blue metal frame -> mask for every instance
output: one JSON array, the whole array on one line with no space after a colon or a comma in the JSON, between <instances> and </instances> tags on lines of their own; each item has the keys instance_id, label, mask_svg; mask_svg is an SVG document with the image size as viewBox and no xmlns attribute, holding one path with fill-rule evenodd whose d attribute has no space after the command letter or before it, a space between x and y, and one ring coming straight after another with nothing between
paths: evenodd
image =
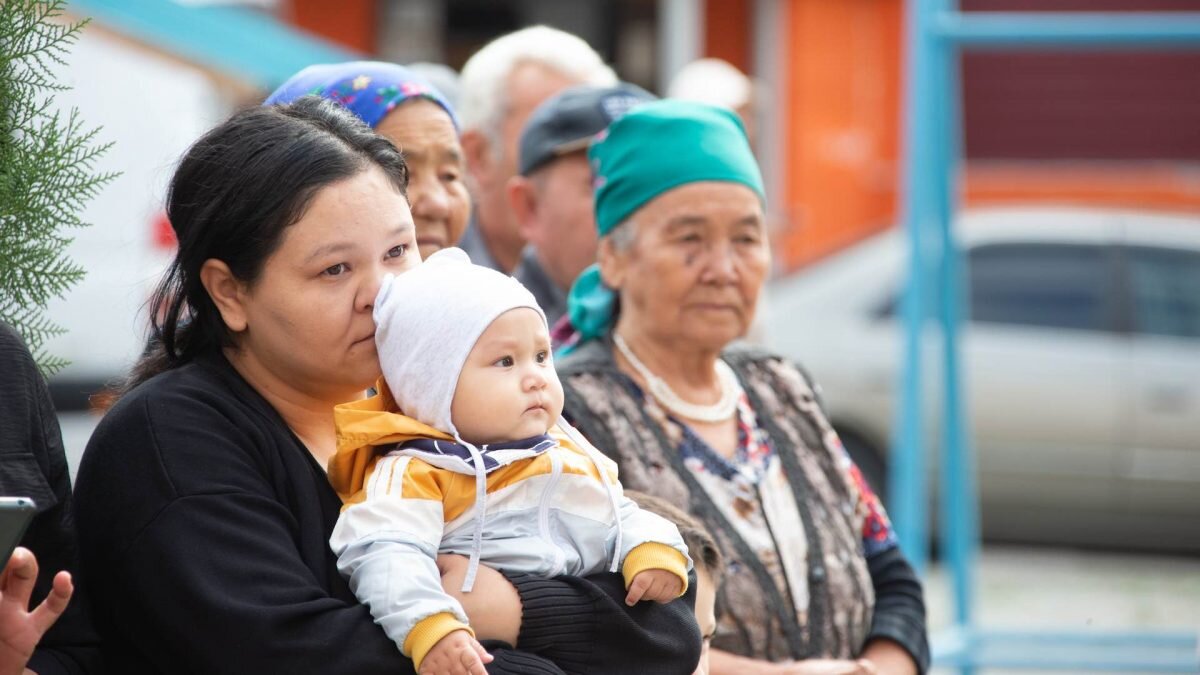
<instances>
[{"instance_id":1,"label":"blue metal frame","mask_svg":"<svg viewBox=\"0 0 1200 675\"><path fill-rule=\"evenodd\" d=\"M903 360L890 486L892 515L904 550L921 574L927 565L928 535L924 412L926 337L926 321L936 308L941 340L941 411L939 479L940 539L953 584L955 627L934 640L935 664L970 672L979 667L1172 672L1200 672L1197 633L1025 632L983 631L974 626L973 578L978 552L978 499L959 361L959 341L963 304L962 261L952 225L958 191L961 133L958 58L961 49L1095 48L1200 49L1200 13L960 13L954 0L907 0L907 24L902 217L910 248L909 277L903 300L904 333Z\"/></svg>"}]
</instances>

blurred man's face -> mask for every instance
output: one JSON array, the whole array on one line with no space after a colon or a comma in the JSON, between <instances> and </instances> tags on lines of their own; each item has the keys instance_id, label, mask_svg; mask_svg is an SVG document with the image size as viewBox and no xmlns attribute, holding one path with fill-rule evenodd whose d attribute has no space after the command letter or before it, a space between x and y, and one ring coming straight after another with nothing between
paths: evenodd
<instances>
[{"instance_id":1,"label":"blurred man's face","mask_svg":"<svg viewBox=\"0 0 1200 675\"><path fill-rule=\"evenodd\" d=\"M549 97L580 82L539 64L527 63L514 68L507 81L507 106L500 128L500 139L494 139L480 130L464 131L462 142L474 191L477 220L489 250L504 270L509 271L516 265L525 242L519 231L516 217L510 209L506 194L508 180L517 174L518 144L521 130L533 110Z\"/></svg>"},{"instance_id":2,"label":"blurred man's face","mask_svg":"<svg viewBox=\"0 0 1200 675\"><path fill-rule=\"evenodd\" d=\"M591 171L584 152L580 151L557 159L535 171L530 179L535 197L535 206L525 230L529 243L536 248L539 261L547 275L565 292L582 271L596 260L597 236L593 208L593 197Z\"/></svg>"}]
</instances>

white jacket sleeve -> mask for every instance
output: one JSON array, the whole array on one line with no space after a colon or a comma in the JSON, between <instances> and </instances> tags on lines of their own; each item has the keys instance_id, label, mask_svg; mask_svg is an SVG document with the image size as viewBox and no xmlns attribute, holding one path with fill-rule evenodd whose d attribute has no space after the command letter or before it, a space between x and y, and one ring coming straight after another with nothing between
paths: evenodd
<instances>
[{"instance_id":1,"label":"white jacket sleeve","mask_svg":"<svg viewBox=\"0 0 1200 675\"><path fill-rule=\"evenodd\" d=\"M443 591L436 559L444 528L442 501L432 499L402 498L403 484L411 457L388 456L380 460L367 484L365 499L344 509L329 541L338 559L338 570L346 577L355 596L367 606L375 620L402 651L414 626L423 619L441 613L452 613L462 624L467 624L467 616L459 603Z\"/></svg>"},{"instance_id":2,"label":"white jacket sleeve","mask_svg":"<svg viewBox=\"0 0 1200 675\"><path fill-rule=\"evenodd\" d=\"M620 525L622 532L619 559L623 567L627 556L634 549L643 544L652 542L666 545L682 553L687 563L687 570L692 570L692 563L686 546L677 528L674 524L658 515L642 509L633 501L619 491L618 498Z\"/></svg>"}]
</instances>

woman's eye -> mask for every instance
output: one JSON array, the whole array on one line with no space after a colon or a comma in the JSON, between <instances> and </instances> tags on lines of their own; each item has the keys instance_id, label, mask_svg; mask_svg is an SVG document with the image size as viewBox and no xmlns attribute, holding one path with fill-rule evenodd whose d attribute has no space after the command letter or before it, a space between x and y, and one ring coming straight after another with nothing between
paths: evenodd
<instances>
[{"instance_id":1,"label":"woman's eye","mask_svg":"<svg viewBox=\"0 0 1200 675\"><path fill-rule=\"evenodd\" d=\"M326 268L322 273L328 276L338 276L344 273L349 267L344 263L339 263Z\"/></svg>"},{"instance_id":2,"label":"woman's eye","mask_svg":"<svg viewBox=\"0 0 1200 675\"><path fill-rule=\"evenodd\" d=\"M495 365L506 368L511 367L516 364L514 360L511 356L506 356L496 361Z\"/></svg>"},{"instance_id":3,"label":"woman's eye","mask_svg":"<svg viewBox=\"0 0 1200 675\"><path fill-rule=\"evenodd\" d=\"M397 245L388 250L386 257L389 258L396 258L401 257L406 254L408 249L408 245Z\"/></svg>"},{"instance_id":4,"label":"woman's eye","mask_svg":"<svg viewBox=\"0 0 1200 675\"><path fill-rule=\"evenodd\" d=\"M445 172L441 174L440 179L444 182L454 182L459 180L459 174L456 172Z\"/></svg>"}]
</instances>

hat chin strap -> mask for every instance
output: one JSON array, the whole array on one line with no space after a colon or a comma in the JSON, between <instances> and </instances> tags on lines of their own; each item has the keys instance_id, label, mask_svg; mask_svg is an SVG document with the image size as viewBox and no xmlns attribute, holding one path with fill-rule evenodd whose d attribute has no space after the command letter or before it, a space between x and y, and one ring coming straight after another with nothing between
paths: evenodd
<instances>
[{"instance_id":1,"label":"hat chin strap","mask_svg":"<svg viewBox=\"0 0 1200 675\"><path fill-rule=\"evenodd\" d=\"M486 488L487 474L483 469L484 461L481 449L462 438L456 429L454 435L456 442L467 448L471 454L475 470L476 494L476 512L471 553L467 572L461 589L463 593L471 592L476 578L481 556L483 530L485 521L487 496ZM579 449L586 453L604 484L608 495L613 514L616 533L609 571L615 573L620 569L623 534L616 484L610 478L596 449L588 442L560 415L557 421L558 425Z\"/></svg>"},{"instance_id":2,"label":"hat chin strap","mask_svg":"<svg viewBox=\"0 0 1200 675\"><path fill-rule=\"evenodd\" d=\"M487 474L484 468L484 459L479 448L463 439L456 428L454 437L457 442L467 448L471 454L474 466L476 489L476 509L475 526L472 541L472 548L468 568L461 590L464 594L472 591L479 565L482 547L482 538L486 512L486 503L487 499L486 488Z\"/></svg>"}]
</instances>

